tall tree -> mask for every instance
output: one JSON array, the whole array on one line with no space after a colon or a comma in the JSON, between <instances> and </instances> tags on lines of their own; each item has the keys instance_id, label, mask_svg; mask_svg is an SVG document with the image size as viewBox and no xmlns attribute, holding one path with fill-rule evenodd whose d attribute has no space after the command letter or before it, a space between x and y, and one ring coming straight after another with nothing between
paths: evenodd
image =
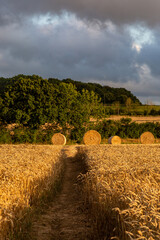
<instances>
[{"instance_id":1,"label":"tall tree","mask_svg":"<svg viewBox=\"0 0 160 240\"><path fill-rule=\"evenodd\" d=\"M40 78L32 80L30 78L26 78L20 77L11 84L8 85L2 97L3 100L1 110L2 121L8 123L19 123L26 124L32 127L37 127L42 124L46 122L52 122L57 120L57 111L56 100L57 92L53 85L48 82L48 80L44 80Z\"/></svg>"},{"instance_id":2,"label":"tall tree","mask_svg":"<svg viewBox=\"0 0 160 240\"><path fill-rule=\"evenodd\" d=\"M89 117L88 113L86 108L84 108L84 103L82 95L78 92L77 91L75 87L72 83L60 83L58 89L57 101L58 111L58 123L63 127L61 128L66 129L69 127L79 128L80 126L81 128L84 123L84 122L88 121Z\"/></svg>"}]
</instances>

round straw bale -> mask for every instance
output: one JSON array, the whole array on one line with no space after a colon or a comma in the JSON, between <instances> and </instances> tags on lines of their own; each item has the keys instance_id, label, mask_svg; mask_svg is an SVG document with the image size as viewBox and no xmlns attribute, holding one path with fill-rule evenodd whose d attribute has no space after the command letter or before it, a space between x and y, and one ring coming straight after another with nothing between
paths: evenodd
<instances>
[{"instance_id":1,"label":"round straw bale","mask_svg":"<svg viewBox=\"0 0 160 240\"><path fill-rule=\"evenodd\" d=\"M99 145L101 142L101 136L97 131L93 130L88 130L90 131L86 132L83 138L83 141L85 145Z\"/></svg>"},{"instance_id":2,"label":"round straw bale","mask_svg":"<svg viewBox=\"0 0 160 240\"><path fill-rule=\"evenodd\" d=\"M153 134L150 132L145 132L140 136L140 140L141 144L151 144L155 143L155 139Z\"/></svg>"},{"instance_id":3,"label":"round straw bale","mask_svg":"<svg viewBox=\"0 0 160 240\"><path fill-rule=\"evenodd\" d=\"M63 134L59 133L57 133L53 135L51 140L52 142L52 144L57 145L65 145L66 143L66 138Z\"/></svg>"},{"instance_id":4,"label":"round straw bale","mask_svg":"<svg viewBox=\"0 0 160 240\"><path fill-rule=\"evenodd\" d=\"M121 138L118 136L111 136L108 140L109 145L110 144L114 144L112 145L117 144L121 144Z\"/></svg>"}]
</instances>

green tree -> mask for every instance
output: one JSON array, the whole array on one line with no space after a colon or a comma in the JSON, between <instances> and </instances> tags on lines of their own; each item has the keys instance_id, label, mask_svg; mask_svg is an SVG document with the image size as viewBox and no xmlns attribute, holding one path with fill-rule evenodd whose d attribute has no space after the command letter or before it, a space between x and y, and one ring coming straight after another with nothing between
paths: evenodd
<instances>
[{"instance_id":1,"label":"green tree","mask_svg":"<svg viewBox=\"0 0 160 240\"><path fill-rule=\"evenodd\" d=\"M70 127L78 128L83 126L84 122L88 121L89 117L89 115L86 108L84 107L84 103L83 101L84 99L82 95L78 92L77 91L75 87L72 83L66 84L68 83L61 83L57 89L58 93L57 97L58 115L58 122L61 126L63 129L72 128Z\"/></svg>"},{"instance_id":2,"label":"green tree","mask_svg":"<svg viewBox=\"0 0 160 240\"><path fill-rule=\"evenodd\" d=\"M119 101L115 101L113 104L114 108L115 107L117 114L118 115L119 115L120 109L120 102Z\"/></svg>"},{"instance_id":3,"label":"green tree","mask_svg":"<svg viewBox=\"0 0 160 240\"><path fill-rule=\"evenodd\" d=\"M131 108L132 102L132 101L130 97L128 98L127 99L125 104L126 106L127 112L128 114Z\"/></svg>"},{"instance_id":4,"label":"green tree","mask_svg":"<svg viewBox=\"0 0 160 240\"><path fill-rule=\"evenodd\" d=\"M83 88L82 93L81 103L83 107L86 111L86 113L88 116L88 118L92 116L92 117L99 118L103 117L104 112L104 108L102 104L101 105L101 100L97 94L93 91L89 92L89 91L84 89Z\"/></svg>"},{"instance_id":5,"label":"green tree","mask_svg":"<svg viewBox=\"0 0 160 240\"><path fill-rule=\"evenodd\" d=\"M57 120L57 113L56 98L57 94L56 90L53 85L48 82L48 80L43 80L42 78L34 79L34 81L29 78L20 77L11 84L8 85L2 97L3 99L3 104L1 110L1 115L3 122L10 123L18 123L25 124L31 127L37 127L42 124L46 122L52 122Z\"/></svg>"}]
</instances>

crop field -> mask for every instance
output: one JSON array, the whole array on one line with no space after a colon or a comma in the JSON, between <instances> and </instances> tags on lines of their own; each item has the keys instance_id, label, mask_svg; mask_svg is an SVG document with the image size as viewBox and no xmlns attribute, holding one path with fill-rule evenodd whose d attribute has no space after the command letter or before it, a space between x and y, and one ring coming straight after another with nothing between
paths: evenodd
<instances>
[{"instance_id":1,"label":"crop field","mask_svg":"<svg viewBox=\"0 0 160 240\"><path fill-rule=\"evenodd\" d=\"M87 166L85 173L77 172L78 179L82 181L81 187L84 204L90 211L93 225L88 229L95 229L96 240L102 239L137 240L160 240L160 144L149 145L133 144L111 145L97 145L87 146L81 145L64 147L47 145L21 145L0 145L0 240L13 239L25 239L24 234L23 238L18 235L22 230L24 223L29 211L37 207L42 198L46 197L48 192L52 192L56 182L60 181L62 175L65 175L63 190L59 195L58 201L53 202L47 213L41 219L42 223L37 222L35 225L46 231L43 235L42 239L48 240L51 234L55 240L60 231L64 234L69 234L65 239L73 239L76 235L78 231L86 231L85 226L81 227L81 223L87 223L87 218L83 222L81 217L82 211L77 214L77 209L81 209L77 199L75 198L72 177L75 173L77 164ZM59 230L59 223L63 228ZM78 199L81 197L78 191ZM66 165L64 168L64 160Z\"/></svg>"},{"instance_id":2,"label":"crop field","mask_svg":"<svg viewBox=\"0 0 160 240\"><path fill-rule=\"evenodd\" d=\"M62 159L61 154L62 147L33 145L0 145L0 240L7 239L19 239L18 237L12 238L12 233L13 229L18 232L20 231L20 226L28 211L30 209L39 202L44 195L45 197L45 191L49 192L53 187L53 183L59 179L62 172L63 167L63 163Z\"/></svg>"},{"instance_id":3,"label":"crop field","mask_svg":"<svg viewBox=\"0 0 160 240\"><path fill-rule=\"evenodd\" d=\"M122 240L127 239L145 239L156 240L160 239L160 145L124 145L126 144L113 146L107 145L81 147L80 151L85 160L89 170L87 174L83 175L84 187L83 191L85 195L86 201L90 206L92 211L92 215L99 233L100 239L102 239L101 236L105 236L105 239L118 239Z\"/></svg>"}]
</instances>

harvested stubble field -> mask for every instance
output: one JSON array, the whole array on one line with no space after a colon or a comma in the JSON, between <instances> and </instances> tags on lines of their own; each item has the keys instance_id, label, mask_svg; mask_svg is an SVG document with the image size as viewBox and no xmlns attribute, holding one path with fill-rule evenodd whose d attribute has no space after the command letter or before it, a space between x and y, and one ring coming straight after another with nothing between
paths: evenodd
<instances>
[{"instance_id":1,"label":"harvested stubble field","mask_svg":"<svg viewBox=\"0 0 160 240\"><path fill-rule=\"evenodd\" d=\"M21 225L26 217L28 211L32 209L46 195L46 191L48 193L52 191L57 187L52 185L56 183L61 176L63 169L63 158L61 157L61 153L62 147L58 146L53 146L21 145L0 145L0 239L20 239L18 235L15 236L16 232L19 234L21 231Z\"/></svg>"},{"instance_id":2,"label":"harvested stubble field","mask_svg":"<svg viewBox=\"0 0 160 240\"><path fill-rule=\"evenodd\" d=\"M84 188L83 190L86 197L86 202L90 205L94 221L99 234L99 239L117 239L122 240L127 239L143 239L156 240L160 239L160 145L117 145L113 146L109 145L102 145L100 146L91 146L81 147L79 150L85 160L89 170L87 174L82 176L84 183Z\"/></svg>"},{"instance_id":3,"label":"harvested stubble field","mask_svg":"<svg viewBox=\"0 0 160 240\"><path fill-rule=\"evenodd\" d=\"M118 121L123 118L131 118L132 120L132 122L140 123L153 122L153 123L160 122L160 116L134 116L124 115L126 116L122 115L112 115L109 117L105 119L108 120ZM90 121L92 122L96 121L96 119L91 118Z\"/></svg>"}]
</instances>

